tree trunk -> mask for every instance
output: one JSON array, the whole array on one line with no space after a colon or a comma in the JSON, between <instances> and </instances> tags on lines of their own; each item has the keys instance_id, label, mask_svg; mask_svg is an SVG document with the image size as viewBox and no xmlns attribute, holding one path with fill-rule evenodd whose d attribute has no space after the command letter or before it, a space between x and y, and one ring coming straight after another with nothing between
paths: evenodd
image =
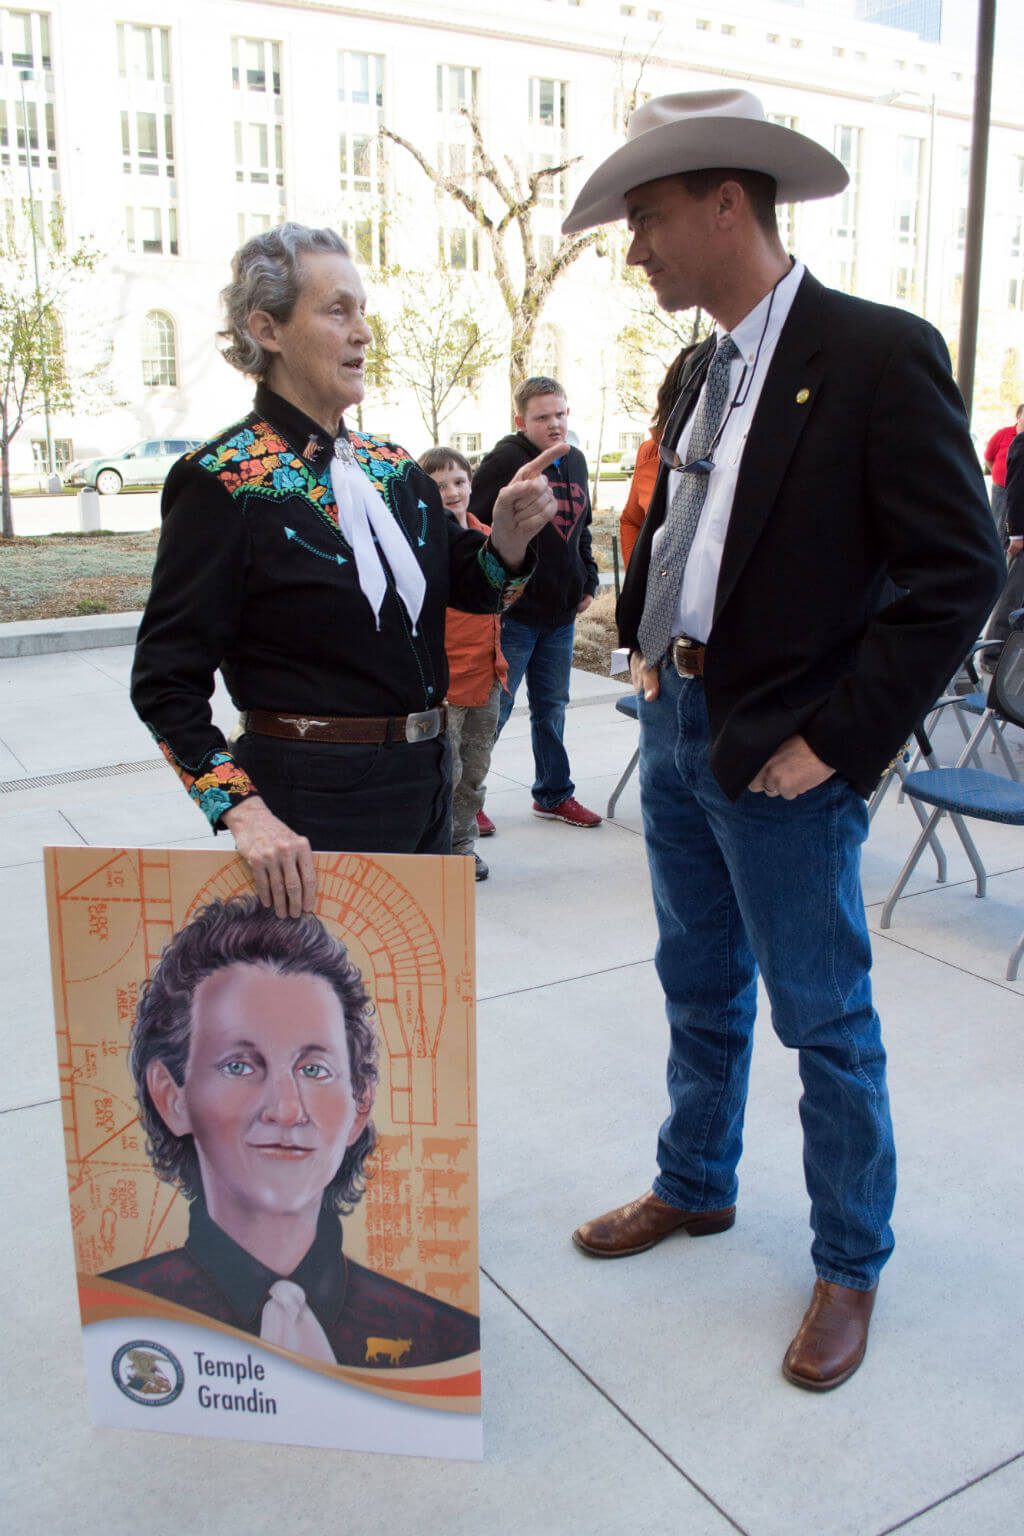
<instances>
[{"instance_id":1,"label":"tree trunk","mask_svg":"<svg viewBox=\"0 0 1024 1536\"><path fill-rule=\"evenodd\" d=\"M0 490L0 504L2 504L2 516L0 516L0 532L4 538L13 538L14 534L10 488L9 451L6 436L6 420L2 424L0 440Z\"/></svg>"}]
</instances>

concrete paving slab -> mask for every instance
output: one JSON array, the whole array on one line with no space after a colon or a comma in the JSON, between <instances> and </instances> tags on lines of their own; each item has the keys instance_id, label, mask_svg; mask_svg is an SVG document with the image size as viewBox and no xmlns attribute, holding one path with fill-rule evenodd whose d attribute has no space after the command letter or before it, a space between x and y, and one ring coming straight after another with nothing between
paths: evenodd
<instances>
[{"instance_id":1,"label":"concrete paving slab","mask_svg":"<svg viewBox=\"0 0 1024 1536\"><path fill-rule=\"evenodd\" d=\"M1013 1316L1024 1245L1005 1213L1021 1207L1024 1136L1020 1125L1019 1006L1012 994L927 957L895 955L886 948L878 962L878 993L887 1012L916 999L889 1031L892 1084L902 1162L897 1254L885 1275L867 1363L843 1391L825 1398L800 1393L782 1380L778 1364L810 1293L806 1196L802 1190L795 1065L762 1021L754 1058L739 1222L730 1234L700 1242L680 1236L633 1260L602 1264L577 1253L567 1241L573 1225L649 1187L656 1127L663 1109L664 1032L654 978L640 965L481 1005L481 1098L484 1265L701 1486L712 1491L743 1528L761 1534L805 1531L863 1536L904 1518L1019 1449L1024 1389L1024 1341L1005 1324ZM999 1194L990 1199L992 1147L1000 1148ZM984 1021L985 1043L964 1031L967 1019ZM743 1454L736 1456L735 1425L743 1424Z\"/></svg>"},{"instance_id":2,"label":"concrete paving slab","mask_svg":"<svg viewBox=\"0 0 1024 1536\"><path fill-rule=\"evenodd\" d=\"M59 697L105 693L117 690L117 685L83 654L72 652L55 652L8 660L0 668L0 708L5 716L14 709L32 715L41 703Z\"/></svg>"},{"instance_id":3,"label":"concrete paving slab","mask_svg":"<svg viewBox=\"0 0 1024 1536\"><path fill-rule=\"evenodd\" d=\"M59 1088L42 861L34 862L0 869L0 911L3 915L4 943L0 953L0 996L3 1000L3 1071L0 1075L0 1112L57 1097ZM58 839L62 843L78 843L71 835Z\"/></svg>"},{"instance_id":4,"label":"concrete paving slab","mask_svg":"<svg viewBox=\"0 0 1024 1536\"><path fill-rule=\"evenodd\" d=\"M945 1500L935 1508L897 1528L911 1536L966 1536L970 1533L1013 1533L1021 1528L1021 1512L1024 1507L1024 1448L1019 1457L1007 1465Z\"/></svg>"},{"instance_id":5,"label":"concrete paving slab","mask_svg":"<svg viewBox=\"0 0 1024 1536\"><path fill-rule=\"evenodd\" d=\"M723 1536L734 1527L547 1341L497 1288L484 1281L482 1311L485 1357L485 1461L481 1465L307 1450L93 1428L88 1421L57 1105L0 1115L0 1153L12 1179L7 1221L14 1240L0 1250L0 1284L6 1297L5 1388L0 1414L6 1450L2 1480L6 1529L14 1536L35 1536L41 1528L59 1536L102 1530L114 1536L136 1536L141 1495L147 1531L163 1536L187 1529L201 1536L221 1536L225 1530L315 1536L337 1527L383 1534L411 1530L430 1536L476 1536L483 1531L522 1531L534 1536L619 1536L624 1529L647 1536L678 1528L691 1536Z\"/></svg>"},{"instance_id":6,"label":"concrete paving slab","mask_svg":"<svg viewBox=\"0 0 1024 1536\"><path fill-rule=\"evenodd\" d=\"M0 869L8 869L14 866L40 863L42 846L47 844L62 845L88 842L92 840L79 834L68 819L56 808L27 811L11 811L9 799L7 805L0 799Z\"/></svg>"}]
</instances>

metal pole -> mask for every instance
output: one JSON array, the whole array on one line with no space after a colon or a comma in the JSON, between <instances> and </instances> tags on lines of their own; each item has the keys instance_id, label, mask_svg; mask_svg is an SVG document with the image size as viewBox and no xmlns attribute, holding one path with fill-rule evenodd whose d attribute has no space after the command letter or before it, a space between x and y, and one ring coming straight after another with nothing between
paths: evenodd
<instances>
[{"instance_id":1,"label":"metal pole","mask_svg":"<svg viewBox=\"0 0 1024 1536\"><path fill-rule=\"evenodd\" d=\"M978 11L977 54L967 216L957 369L957 380L969 417L972 410L978 328L980 283L986 176L990 127L996 0L979 0Z\"/></svg>"},{"instance_id":2,"label":"metal pole","mask_svg":"<svg viewBox=\"0 0 1024 1536\"><path fill-rule=\"evenodd\" d=\"M24 83L33 79L32 71L22 70L19 75L21 86L21 99L23 110L23 129L25 141L29 200L29 210L35 281L37 316L40 340L42 384L46 440L47 476L51 478L56 473L50 415L49 382L47 350L47 339L42 306L39 273L37 238L31 170L32 148L30 138Z\"/></svg>"}]
</instances>

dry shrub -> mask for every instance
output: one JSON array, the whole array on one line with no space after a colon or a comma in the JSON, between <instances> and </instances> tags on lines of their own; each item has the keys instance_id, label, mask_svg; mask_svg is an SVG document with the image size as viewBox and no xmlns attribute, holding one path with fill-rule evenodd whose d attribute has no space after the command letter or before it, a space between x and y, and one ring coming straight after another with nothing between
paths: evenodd
<instances>
[{"instance_id":1,"label":"dry shrub","mask_svg":"<svg viewBox=\"0 0 1024 1536\"><path fill-rule=\"evenodd\" d=\"M615 622L615 596L613 590L601 591L588 610L576 618L574 648L574 665L584 670L608 677L611 654L618 645L618 634Z\"/></svg>"}]
</instances>

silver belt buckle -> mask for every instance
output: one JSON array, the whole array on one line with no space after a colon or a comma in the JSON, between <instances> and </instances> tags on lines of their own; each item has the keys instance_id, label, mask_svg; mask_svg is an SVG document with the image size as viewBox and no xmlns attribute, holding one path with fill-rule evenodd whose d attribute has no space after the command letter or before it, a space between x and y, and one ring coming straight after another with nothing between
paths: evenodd
<instances>
[{"instance_id":1,"label":"silver belt buckle","mask_svg":"<svg viewBox=\"0 0 1024 1536\"><path fill-rule=\"evenodd\" d=\"M439 734L441 718L439 709L435 708L430 710L411 714L406 717L405 740L411 743L426 741L436 738Z\"/></svg>"}]
</instances>

